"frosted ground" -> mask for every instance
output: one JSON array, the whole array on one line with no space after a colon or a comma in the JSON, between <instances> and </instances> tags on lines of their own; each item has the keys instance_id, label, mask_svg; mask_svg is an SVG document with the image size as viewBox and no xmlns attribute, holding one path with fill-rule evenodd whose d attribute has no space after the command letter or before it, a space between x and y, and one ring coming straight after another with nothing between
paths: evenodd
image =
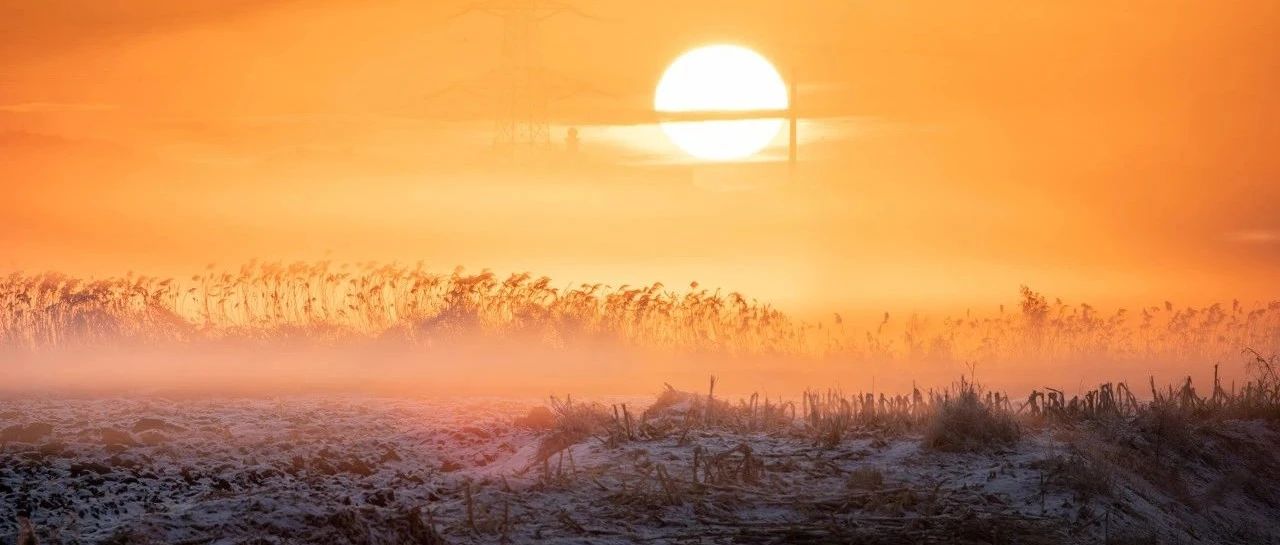
<instances>
[{"instance_id":1,"label":"frosted ground","mask_svg":"<svg viewBox=\"0 0 1280 545\"><path fill-rule=\"evenodd\" d=\"M0 399L0 543L13 543L27 529L18 516L26 514L40 543L162 543L185 544L292 543L371 544L424 543L1101 543L1280 543L1280 476L1276 472L1280 431L1268 423L1227 421L1200 431L1203 447L1193 453L1162 452L1149 459L1124 454L1151 450L1140 439L1060 427L1030 428L1015 445L977 453L943 453L921 447L920 435L853 431L833 446L821 444L799 424L767 433L704 427L624 441L589 436L561 451L545 430L514 423L545 399L479 399L432 400L346 396L174 399L152 396L117 398L31 397ZM625 403L636 419L654 398L597 399L609 408ZM675 404L646 416L644 420L687 419L688 404Z\"/></svg>"}]
</instances>

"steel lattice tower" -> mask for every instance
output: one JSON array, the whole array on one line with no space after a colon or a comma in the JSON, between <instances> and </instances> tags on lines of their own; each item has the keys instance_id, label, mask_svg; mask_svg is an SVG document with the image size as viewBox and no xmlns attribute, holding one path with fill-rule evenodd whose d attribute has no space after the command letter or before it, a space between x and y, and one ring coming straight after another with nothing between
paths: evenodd
<instances>
[{"instance_id":1,"label":"steel lattice tower","mask_svg":"<svg viewBox=\"0 0 1280 545\"><path fill-rule=\"evenodd\" d=\"M551 141L548 105L557 77L543 67L537 42L538 25L541 21L566 11L579 12L566 2L554 0L490 0L471 4L463 13L475 11L486 13L501 18L503 26L503 36L500 64L492 74L501 115L496 119L493 142L495 148L506 149L547 146Z\"/></svg>"}]
</instances>

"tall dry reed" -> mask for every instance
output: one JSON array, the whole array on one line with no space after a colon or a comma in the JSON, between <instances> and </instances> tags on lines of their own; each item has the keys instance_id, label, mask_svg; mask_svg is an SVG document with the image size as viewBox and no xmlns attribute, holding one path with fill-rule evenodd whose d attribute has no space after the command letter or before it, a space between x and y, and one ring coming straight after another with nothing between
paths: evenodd
<instances>
[{"instance_id":1,"label":"tall dry reed","mask_svg":"<svg viewBox=\"0 0 1280 545\"><path fill-rule=\"evenodd\" d=\"M940 318L913 316L901 321L887 313L875 329L856 329L838 316L832 322L806 323L741 294L699 289L673 290L663 286L553 285L551 279L518 273L502 278L490 272L437 274L418 266L317 263L282 264L252 263L232 272L209 271L183 280L140 276L87 280L56 274L12 274L0 281L0 348L27 350L97 342L245 339L333 342L355 339L396 339L411 343L434 343L469 335L497 335L555 344L605 340L654 349L699 353L800 356L840 361L955 362L1077 362L1140 361L1198 365L1236 361L1245 347L1266 354L1280 353L1280 301L1251 307L1235 302L1198 308L1163 305L1104 313L1087 304L1071 305L1022 287L1018 309Z\"/></svg>"}]
</instances>

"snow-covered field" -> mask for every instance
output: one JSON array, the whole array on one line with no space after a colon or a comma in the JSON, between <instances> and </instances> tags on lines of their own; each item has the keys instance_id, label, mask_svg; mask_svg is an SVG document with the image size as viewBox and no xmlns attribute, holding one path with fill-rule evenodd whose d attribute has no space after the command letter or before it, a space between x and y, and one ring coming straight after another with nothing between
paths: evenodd
<instances>
[{"instance_id":1,"label":"snow-covered field","mask_svg":"<svg viewBox=\"0 0 1280 545\"><path fill-rule=\"evenodd\" d=\"M1280 474L1276 473L1280 432L1271 424L1226 421L1205 432L1204 447L1192 453L1125 454L1149 452L1149 445L1083 430L1031 429L1014 447L984 453L942 453L921 448L920 437L855 433L831 449L817 444L801 427L768 434L705 428L656 439L613 443L591 437L540 462L545 433L513 425L541 399L480 399L431 400L345 396L173 399L142 396L126 398L9 398L0 403L0 543L13 543L24 529L19 516L27 514L40 543L664 543L916 543L1205 542L1280 543ZM605 399L605 404L626 403L636 413L653 399Z\"/></svg>"}]
</instances>

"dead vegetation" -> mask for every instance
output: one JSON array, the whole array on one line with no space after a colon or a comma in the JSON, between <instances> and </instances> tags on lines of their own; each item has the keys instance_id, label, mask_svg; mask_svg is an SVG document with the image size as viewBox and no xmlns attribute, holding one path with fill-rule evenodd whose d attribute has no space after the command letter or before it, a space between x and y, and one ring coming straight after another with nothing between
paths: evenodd
<instances>
[{"instance_id":1,"label":"dead vegetation","mask_svg":"<svg viewBox=\"0 0 1280 545\"><path fill-rule=\"evenodd\" d=\"M551 279L523 273L500 277L491 272L436 274L418 266L317 263L282 264L252 263L232 272L209 271L186 279L134 276L89 280L57 274L12 274L0 280L0 349L23 350L113 342L181 342L216 340L336 342L376 339L427 345L469 335L499 336L555 345L606 340L657 350L734 355L802 357L837 362L906 362L927 363L981 361L991 369L1024 362L1146 362L1167 365L1228 361L1247 345L1267 354L1280 352L1280 300L1250 308L1238 302L1201 308L1178 308L1171 303L1105 315L1090 305L1052 301L1024 286L1017 312L967 313L961 317L890 316L870 330L853 327L838 314L829 322L804 322L741 294L706 290L693 283L683 292L658 284L637 287L591 284L553 288Z\"/></svg>"},{"instance_id":2,"label":"dead vegetation","mask_svg":"<svg viewBox=\"0 0 1280 545\"><path fill-rule=\"evenodd\" d=\"M1093 424L1137 430L1158 454L1164 449L1185 450L1194 439L1194 429L1211 421L1227 419L1280 419L1280 383L1275 372L1274 360L1249 352L1255 357L1253 377L1240 388L1225 389L1216 380L1211 396L1199 396L1189 378L1176 390L1171 386L1162 391L1151 385L1152 400L1140 402L1126 383L1106 383L1068 400L1060 390L1035 391L1017 406L1006 394L986 390L962 377L950 388L923 393L917 388L908 395L859 393L846 395L836 388L804 391L798 408L794 402L755 395L733 402L715 398L716 377L712 377L706 395L677 390L668 383L653 403L638 415L627 405L574 404L570 398L551 400L554 423L543 449L548 457L591 436L609 445L674 437L682 442L696 430L718 429L739 433L767 433L807 438L815 445L831 449L850 437L880 437L919 432L926 447L943 451L973 451L1004 448L1018 441L1026 426Z\"/></svg>"},{"instance_id":3,"label":"dead vegetation","mask_svg":"<svg viewBox=\"0 0 1280 545\"><path fill-rule=\"evenodd\" d=\"M937 408L924 433L924 445L930 448L947 451L972 451L1007 446L1017 441L1021 431L1010 410L1007 397L992 393L984 397L977 386L962 380L953 397L947 397Z\"/></svg>"},{"instance_id":4,"label":"dead vegetation","mask_svg":"<svg viewBox=\"0 0 1280 545\"><path fill-rule=\"evenodd\" d=\"M1073 492L1077 501L1086 503L1096 497L1109 496L1112 491L1114 474L1109 464L1096 456L1091 452L1074 449L1070 454L1051 457L1034 463L1033 467L1043 472L1042 487L1056 486L1065 488Z\"/></svg>"},{"instance_id":5,"label":"dead vegetation","mask_svg":"<svg viewBox=\"0 0 1280 545\"><path fill-rule=\"evenodd\" d=\"M1202 394L1189 383L1157 389L1155 400L1129 398L1124 384L1103 385L1080 396L1036 398L1037 410L962 379L948 388L895 395L809 390L796 402L755 395L735 400L717 392L715 380L696 393L665 386L650 404L585 402L568 397L551 399L544 411L511 411L523 424L509 432L485 432L496 444L524 440L526 448L509 448L513 459L431 469L395 496L414 488L431 493L408 505L389 499L338 506L306 521L307 533L248 525L274 538L286 531L302 542L349 543L625 543L633 541L731 543L1127 543L1195 541L1188 532L1198 530L1202 541L1267 543L1265 529L1232 529L1239 509L1280 509L1280 492L1265 477L1280 474L1273 408L1275 385L1268 358L1243 388L1217 387ZM369 479L371 471L338 458L300 460L291 475L314 475L319 482ZM183 430L170 419L127 419L124 430ZM121 529L119 543L146 542L158 529L143 526Z\"/></svg>"},{"instance_id":6,"label":"dead vegetation","mask_svg":"<svg viewBox=\"0 0 1280 545\"><path fill-rule=\"evenodd\" d=\"M1235 420L1280 422L1280 380L1273 352L1280 351L1280 302L1251 310L1239 304L1187 310L1171 304L1105 316L1088 306L1067 306L1024 288L1019 311L935 322L912 318L899 336L891 333L889 315L875 332L846 331L839 320L834 324L805 324L738 294L669 291L660 284L641 288L588 285L555 289L547 279L516 274L503 280L491 273L435 275L418 268L372 265L353 267L304 264L291 266L253 265L235 274L206 273L186 281L133 277L87 282L58 275L12 275L0 283L0 348L27 350L124 339L145 342L235 338L334 341L375 338L427 343L475 333L559 343L603 339L673 350L826 357L853 364L871 359L907 361L1223 361L1249 345L1250 379L1239 385L1215 380L1205 394L1189 378L1177 385L1107 383L1077 395L1046 387L1016 400L963 379L949 388L896 394L811 388L794 401L755 394L733 401L717 395L714 377L705 392L686 392L667 385L647 409L552 398L548 409L529 413L519 425L543 433L537 451L524 471L548 495L584 487L599 491L607 527L566 509L547 514L520 504L507 483L468 483L458 491L466 508L447 528L477 542L508 541L528 520L554 519L545 531L586 539L626 536L637 525L663 527L662 539L705 539L746 543L872 542L873 536L891 536L899 542L1062 542L1059 522L1026 515L970 489L896 482L879 466L842 467L832 455L861 456L841 449L856 441L873 450L905 435L930 450L997 453L1012 447L1030 430L1069 430L1091 438L1069 452L1036 462L1043 490L1064 489L1072 493L1079 525L1104 525L1112 514L1087 507L1104 498L1114 500L1123 478L1136 479L1193 511L1210 509L1237 494L1266 505L1280 505L1274 485L1252 476L1280 474L1274 455L1238 436L1221 435L1218 424ZM442 543L430 511L392 515L352 510L315 523L353 544L380 530L412 542ZM574 446L604 444L625 462L606 474L581 467ZM804 457L775 458L742 438L755 435L794 443ZM48 430L27 425L0 429L0 442L24 442L48 436ZM806 517L794 520L751 520L741 511L782 506ZM1108 542L1142 542L1150 535L1135 521L1132 528L1104 532ZM797 489L784 486L791 475L837 483L834 488ZM1236 464L1214 469L1210 481L1179 468L1205 463ZM674 458L656 459L638 445L675 444ZM669 525L662 517L673 510L696 521L696 528ZM136 442L128 433L100 433L102 442L124 446Z\"/></svg>"},{"instance_id":7,"label":"dead vegetation","mask_svg":"<svg viewBox=\"0 0 1280 545\"><path fill-rule=\"evenodd\" d=\"M821 542L825 539L857 540L868 529L910 540L942 539L947 532L967 532L975 542L990 541L1000 535L1023 542L1059 542L1063 528L1099 532L1110 542L1140 542L1160 538L1126 502L1147 501L1144 490L1155 490L1197 513L1236 495L1264 505L1280 505L1273 489L1241 475L1273 475L1280 471L1279 461L1242 437L1214 436L1214 422L1274 419L1278 404L1273 359L1260 359L1244 388L1225 388L1216 383L1210 395L1200 395L1189 380L1177 388L1152 389L1152 400L1139 400L1125 383L1109 383L1069 399L1058 391L1033 395L1021 404L962 379L949 389L897 396L806 391L800 404L751 396L733 403L716 397L714 378L705 394L679 391L668 384L649 408L636 417L630 407L585 406L573 411L557 403L558 429L583 430L580 422L591 422L590 432L578 431L577 437L595 436L610 449L669 441L688 450L680 462L652 458L642 449L631 451L631 473L615 487L602 484L600 475L588 476L617 509L650 513L691 505L707 532L733 532L743 542ZM707 448L704 438L763 433L777 441L801 440L821 450L840 451L849 441L870 439L872 449L895 437L918 435L927 450L972 452L1011 449L1029 429L1067 434L1068 452L1035 461L1029 467L1038 472L1042 495L1059 489L1071 493L1072 524L1056 527L1036 517L999 515L1001 507L963 525L958 504L991 502L990 496L965 500L964 489L941 492L891 481L880 468L871 465L844 469L818 458L808 470L790 460L772 460L745 442L728 447ZM829 518L823 523L747 523L732 512L768 499ZM839 478L843 492L828 498L815 491L771 492L784 476L800 471ZM565 474L562 461L546 472L546 481L569 487L579 472L569 453L573 475ZM1210 466L1213 477L1193 476L1181 468L1204 464L1244 464L1244 469ZM554 432L549 438L563 460L569 448ZM829 522L833 513L849 514L858 513L842 523ZM1118 496L1118 486L1130 491Z\"/></svg>"}]
</instances>

